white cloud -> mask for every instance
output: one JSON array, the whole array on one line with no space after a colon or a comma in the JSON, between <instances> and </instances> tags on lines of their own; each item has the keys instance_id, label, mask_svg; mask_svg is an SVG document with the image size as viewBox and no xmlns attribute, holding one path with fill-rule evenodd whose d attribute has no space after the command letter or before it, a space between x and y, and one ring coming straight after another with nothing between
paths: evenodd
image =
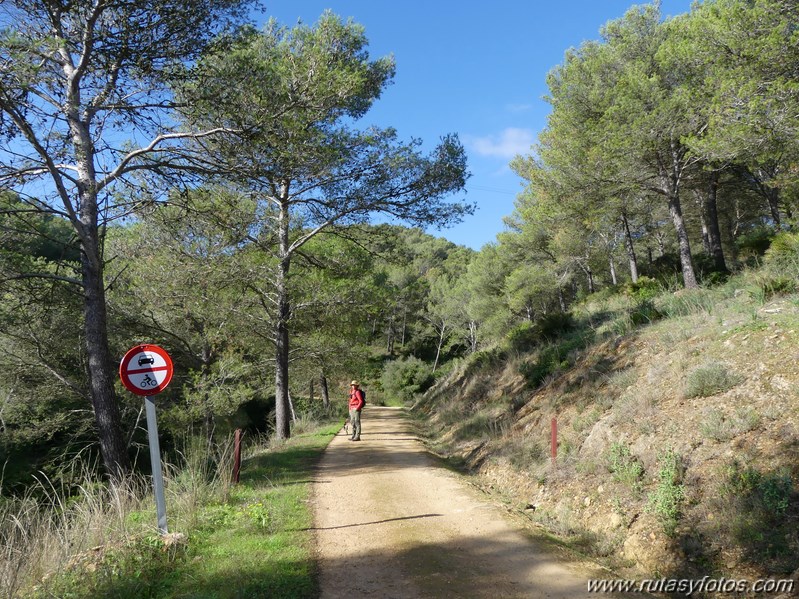
<instances>
[{"instance_id":1,"label":"white cloud","mask_svg":"<svg viewBox=\"0 0 799 599\"><path fill-rule=\"evenodd\" d=\"M506 110L511 113L517 113L528 112L533 109L533 104L509 104L505 106Z\"/></svg>"},{"instance_id":2,"label":"white cloud","mask_svg":"<svg viewBox=\"0 0 799 599\"><path fill-rule=\"evenodd\" d=\"M514 157L519 154L528 154L534 141L534 135L531 130L518 128L507 128L498 135L491 135L483 137L471 136L464 136L465 144L481 156L491 156L509 159Z\"/></svg>"}]
</instances>

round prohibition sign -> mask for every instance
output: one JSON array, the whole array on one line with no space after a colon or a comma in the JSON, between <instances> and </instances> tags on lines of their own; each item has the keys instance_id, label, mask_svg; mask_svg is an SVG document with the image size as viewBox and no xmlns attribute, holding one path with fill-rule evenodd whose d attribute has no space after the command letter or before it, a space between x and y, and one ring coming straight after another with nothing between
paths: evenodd
<instances>
[{"instance_id":1,"label":"round prohibition sign","mask_svg":"<svg viewBox=\"0 0 799 599\"><path fill-rule=\"evenodd\" d=\"M137 395L148 396L159 393L164 390L171 380L173 375L173 364L167 352L157 345L143 344L131 348L125 355L120 364L119 373L122 383L128 390Z\"/></svg>"}]
</instances>

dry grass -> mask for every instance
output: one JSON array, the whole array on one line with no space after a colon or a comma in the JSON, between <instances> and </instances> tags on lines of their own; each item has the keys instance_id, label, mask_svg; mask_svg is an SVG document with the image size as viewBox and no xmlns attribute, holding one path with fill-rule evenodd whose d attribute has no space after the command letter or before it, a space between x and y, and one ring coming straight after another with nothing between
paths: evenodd
<instances>
[{"instance_id":1,"label":"dry grass","mask_svg":"<svg viewBox=\"0 0 799 599\"><path fill-rule=\"evenodd\" d=\"M142 476L133 475L112 484L99 479L87 465L73 476L74 480L83 480L74 490L59 489L47 478L40 476L24 497L0 500L0 597L11 599L30 593L35 589L46 590L49 580L55 575L100 559L108 550L126 547L136 539L157 535L155 508L149 480ZM232 453L232 439L219 444L208 444L202 441L192 441L180 456L179 464L164 464L164 481L168 521L171 530L186 530L195 525L199 508L211 499L222 501L228 497L231 489Z\"/></svg>"},{"instance_id":2,"label":"dry grass","mask_svg":"<svg viewBox=\"0 0 799 599\"><path fill-rule=\"evenodd\" d=\"M41 478L28 496L18 499L5 501L0 507L0 595L10 598L17 597L20 591L40 583L56 572L65 570L83 556L103 547L125 544L142 526L129 519L130 514L141 510L143 506L142 489L145 481L133 477L113 485L102 485L87 474L77 493L67 498L46 479Z\"/></svg>"}]
</instances>

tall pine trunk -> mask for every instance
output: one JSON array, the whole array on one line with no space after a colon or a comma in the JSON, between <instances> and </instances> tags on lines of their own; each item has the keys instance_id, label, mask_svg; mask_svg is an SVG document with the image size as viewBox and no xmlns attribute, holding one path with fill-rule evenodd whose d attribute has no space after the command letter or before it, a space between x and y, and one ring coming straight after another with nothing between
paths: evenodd
<instances>
[{"instance_id":1,"label":"tall pine trunk","mask_svg":"<svg viewBox=\"0 0 799 599\"><path fill-rule=\"evenodd\" d=\"M325 409L328 410L330 406L330 401L327 380L323 373L320 377L320 384L323 403Z\"/></svg>"},{"instance_id":2,"label":"tall pine trunk","mask_svg":"<svg viewBox=\"0 0 799 599\"><path fill-rule=\"evenodd\" d=\"M631 279L633 283L637 282L639 277L638 270L637 259L628 220L626 215L623 211L621 218L624 230L625 246L629 260Z\"/></svg>"},{"instance_id":3,"label":"tall pine trunk","mask_svg":"<svg viewBox=\"0 0 799 599\"><path fill-rule=\"evenodd\" d=\"M88 374L90 397L94 412L102 459L107 473L113 478L118 479L130 470L130 463L121 427L121 419L114 390L116 371L111 359L107 331L107 313L103 278L97 246L89 247L82 246L82 279L84 291L84 330L88 364ZM97 242L96 229L95 234L87 233L92 242Z\"/></svg>"},{"instance_id":4,"label":"tall pine trunk","mask_svg":"<svg viewBox=\"0 0 799 599\"><path fill-rule=\"evenodd\" d=\"M696 288L698 285L695 273L689 239L681 206L680 192L683 161L685 150L680 147L677 141L672 141L669 160L660 162L660 175L661 191L666 197L670 214L677 235L679 256L685 289Z\"/></svg>"},{"instance_id":5,"label":"tall pine trunk","mask_svg":"<svg viewBox=\"0 0 799 599\"><path fill-rule=\"evenodd\" d=\"M122 431L120 414L113 385L117 375L111 356L108 340L107 311L103 271L104 267L102 245L98 220L98 205L96 175L93 163L92 145L87 128L77 117L75 112L70 112L70 125L79 165L77 190L80 207L79 218L72 223L81 241L81 267L84 298L84 329L88 366L89 393L94 412L103 463L108 474L113 478L119 478L130 470L130 463ZM78 102L73 97L74 107Z\"/></svg>"},{"instance_id":6,"label":"tall pine trunk","mask_svg":"<svg viewBox=\"0 0 799 599\"><path fill-rule=\"evenodd\" d=\"M276 275L277 315L275 326L275 345L276 359L275 382L276 413L275 432L278 439L286 439L290 438L288 383L289 383L289 334L288 323L290 311L287 282L290 266L289 221L288 205L285 199L289 191L285 185L281 191L283 197L280 206L278 221L278 244L279 258Z\"/></svg>"},{"instance_id":7,"label":"tall pine trunk","mask_svg":"<svg viewBox=\"0 0 799 599\"><path fill-rule=\"evenodd\" d=\"M682 270L684 284L685 288L697 288L698 286L693 264L690 243L681 208L679 195L676 192L669 195L668 200L669 211L676 230L678 241L679 257Z\"/></svg>"},{"instance_id":8,"label":"tall pine trunk","mask_svg":"<svg viewBox=\"0 0 799 599\"><path fill-rule=\"evenodd\" d=\"M440 330L440 334L438 342L437 347L436 355L432 371L435 372L438 366L439 361L442 347L444 342L446 329L446 324L442 322Z\"/></svg>"},{"instance_id":9,"label":"tall pine trunk","mask_svg":"<svg viewBox=\"0 0 799 599\"><path fill-rule=\"evenodd\" d=\"M712 172L706 195L704 197L703 213L705 214L706 220L708 244L711 255L713 259L714 267L717 272L727 272L727 268L722 245L720 229L718 221L717 201L719 182L719 176L718 172Z\"/></svg>"}]
</instances>

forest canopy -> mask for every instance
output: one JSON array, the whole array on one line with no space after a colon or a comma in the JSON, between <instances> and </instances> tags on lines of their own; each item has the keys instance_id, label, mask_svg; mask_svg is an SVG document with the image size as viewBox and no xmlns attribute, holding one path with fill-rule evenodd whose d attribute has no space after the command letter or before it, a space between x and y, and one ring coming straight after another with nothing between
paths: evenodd
<instances>
[{"instance_id":1,"label":"forest canopy","mask_svg":"<svg viewBox=\"0 0 799 599\"><path fill-rule=\"evenodd\" d=\"M387 394L423 391L453 361L505 341L569 326L569 309L590 294L711 285L759 261L775 234L790 235L795 225L799 138L799 6L786 0L707 0L681 16L664 20L656 3L637 6L603 27L598 38L571 49L547 77L551 114L532 151L510 164L526 185L496 242L474 252L428 233L469 216L474 208L459 198L468 177L465 152L455 134L447 134L427 153L417 141L401 141L394 130L357 127L394 75L393 58L370 58L364 28L327 12L312 26L285 27L273 21L260 31L245 23L246 2L60 3L29 1L4 3L0 21L0 337L6 350L0 374L0 461L7 462L4 492L36 468L56 474L71 456L99 453L110 475L138 466L141 405L115 381L117 360L137 342L158 343L173 355L177 375L161 401L165 436L176 439L188 429L210 437L243 425L289 437L295 411L340 400L353 372ZM170 39L169 51L155 52L155 35Z\"/></svg>"}]
</instances>

